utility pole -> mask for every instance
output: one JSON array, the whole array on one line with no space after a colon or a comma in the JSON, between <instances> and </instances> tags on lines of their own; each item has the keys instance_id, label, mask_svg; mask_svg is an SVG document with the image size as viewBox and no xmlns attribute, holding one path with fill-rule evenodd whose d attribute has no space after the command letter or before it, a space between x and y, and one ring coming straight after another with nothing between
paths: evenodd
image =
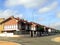
<instances>
[{"instance_id":1,"label":"utility pole","mask_svg":"<svg viewBox=\"0 0 60 45\"><path fill-rule=\"evenodd\" d=\"M34 38L34 33L36 29L36 28L32 22L33 27L32 25L31 28L30 34L32 38L33 36ZM34 13L33 12L36 10L33 10L32 14L33 18L32 17L32 21L34 21Z\"/></svg>"}]
</instances>

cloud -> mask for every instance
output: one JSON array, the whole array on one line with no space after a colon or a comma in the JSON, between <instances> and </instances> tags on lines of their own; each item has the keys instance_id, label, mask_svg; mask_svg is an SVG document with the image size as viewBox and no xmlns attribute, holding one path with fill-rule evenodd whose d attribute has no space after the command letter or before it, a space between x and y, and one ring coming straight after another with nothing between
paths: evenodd
<instances>
[{"instance_id":1,"label":"cloud","mask_svg":"<svg viewBox=\"0 0 60 45\"><path fill-rule=\"evenodd\" d=\"M59 30L60 30L60 22L55 22L51 24L48 26Z\"/></svg>"},{"instance_id":2,"label":"cloud","mask_svg":"<svg viewBox=\"0 0 60 45\"><path fill-rule=\"evenodd\" d=\"M36 7L42 5L43 4L48 0L6 0L5 3L5 4L7 7L11 6L22 5L25 7L29 7L28 8L32 7Z\"/></svg>"},{"instance_id":3,"label":"cloud","mask_svg":"<svg viewBox=\"0 0 60 45\"><path fill-rule=\"evenodd\" d=\"M57 12L56 15L57 18L60 18L60 12Z\"/></svg>"},{"instance_id":4,"label":"cloud","mask_svg":"<svg viewBox=\"0 0 60 45\"><path fill-rule=\"evenodd\" d=\"M11 16L19 17L22 18L24 16L22 14L18 14L17 11L13 11L9 9L5 9L7 10L1 10L0 13L0 18L7 18Z\"/></svg>"},{"instance_id":5,"label":"cloud","mask_svg":"<svg viewBox=\"0 0 60 45\"><path fill-rule=\"evenodd\" d=\"M46 6L44 7L39 9L40 14L41 13L44 13L50 11L54 9L58 6L58 2L56 1L51 4L52 5Z\"/></svg>"}]
</instances>

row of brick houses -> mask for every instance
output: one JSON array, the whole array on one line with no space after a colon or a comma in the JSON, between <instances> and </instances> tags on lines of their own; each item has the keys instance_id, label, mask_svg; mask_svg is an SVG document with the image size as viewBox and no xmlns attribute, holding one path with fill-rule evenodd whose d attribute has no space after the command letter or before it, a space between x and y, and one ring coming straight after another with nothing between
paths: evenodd
<instances>
[{"instance_id":1,"label":"row of brick houses","mask_svg":"<svg viewBox=\"0 0 60 45\"><path fill-rule=\"evenodd\" d=\"M53 32L55 29L41 25L33 22L29 22L23 19L18 18L20 17L14 18L16 17L12 16L6 19L2 18L0 20L0 33L6 32L11 33L17 33L15 32L22 33L29 32L30 30L39 31L43 32L44 30L47 31L49 30L47 29L51 29ZM43 29L39 30L40 27L43 27Z\"/></svg>"}]
</instances>

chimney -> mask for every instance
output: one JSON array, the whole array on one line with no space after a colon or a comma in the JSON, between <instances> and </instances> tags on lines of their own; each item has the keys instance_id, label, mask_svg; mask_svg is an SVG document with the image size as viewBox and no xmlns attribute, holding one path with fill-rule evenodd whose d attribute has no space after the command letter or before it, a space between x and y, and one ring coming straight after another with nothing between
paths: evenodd
<instances>
[{"instance_id":1,"label":"chimney","mask_svg":"<svg viewBox=\"0 0 60 45\"><path fill-rule=\"evenodd\" d=\"M14 18L14 16L9 17L12 18Z\"/></svg>"}]
</instances>

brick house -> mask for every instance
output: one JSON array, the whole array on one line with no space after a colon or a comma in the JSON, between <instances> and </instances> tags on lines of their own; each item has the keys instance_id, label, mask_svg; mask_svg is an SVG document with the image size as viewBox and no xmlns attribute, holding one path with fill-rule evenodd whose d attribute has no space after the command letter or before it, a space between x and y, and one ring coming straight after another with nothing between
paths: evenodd
<instances>
[{"instance_id":1,"label":"brick house","mask_svg":"<svg viewBox=\"0 0 60 45\"><path fill-rule=\"evenodd\" d=\"M17 34L21 33L25 33L25 32L30 30L29 27L30 27L29 22L26 21L26 20L18 18L19 17L16 18L13 16L10 17L1 22L0 25L4 25L3 28L2 32L15 33L19 33Z\"/></svg>"},{"instance_id":2,"label":"brick house","mask_svg":"<svg viewBox=\"0 0 60 45\"><path fill-rule=\"evenodd\" d=\"M10 17L9 18L4 20L4 21L1 22L1 24L4 24L4 30L2 31L14 31L14 30L18 31L18 21L20 21L12 16Z\"/></svg>"}]
</instances>

